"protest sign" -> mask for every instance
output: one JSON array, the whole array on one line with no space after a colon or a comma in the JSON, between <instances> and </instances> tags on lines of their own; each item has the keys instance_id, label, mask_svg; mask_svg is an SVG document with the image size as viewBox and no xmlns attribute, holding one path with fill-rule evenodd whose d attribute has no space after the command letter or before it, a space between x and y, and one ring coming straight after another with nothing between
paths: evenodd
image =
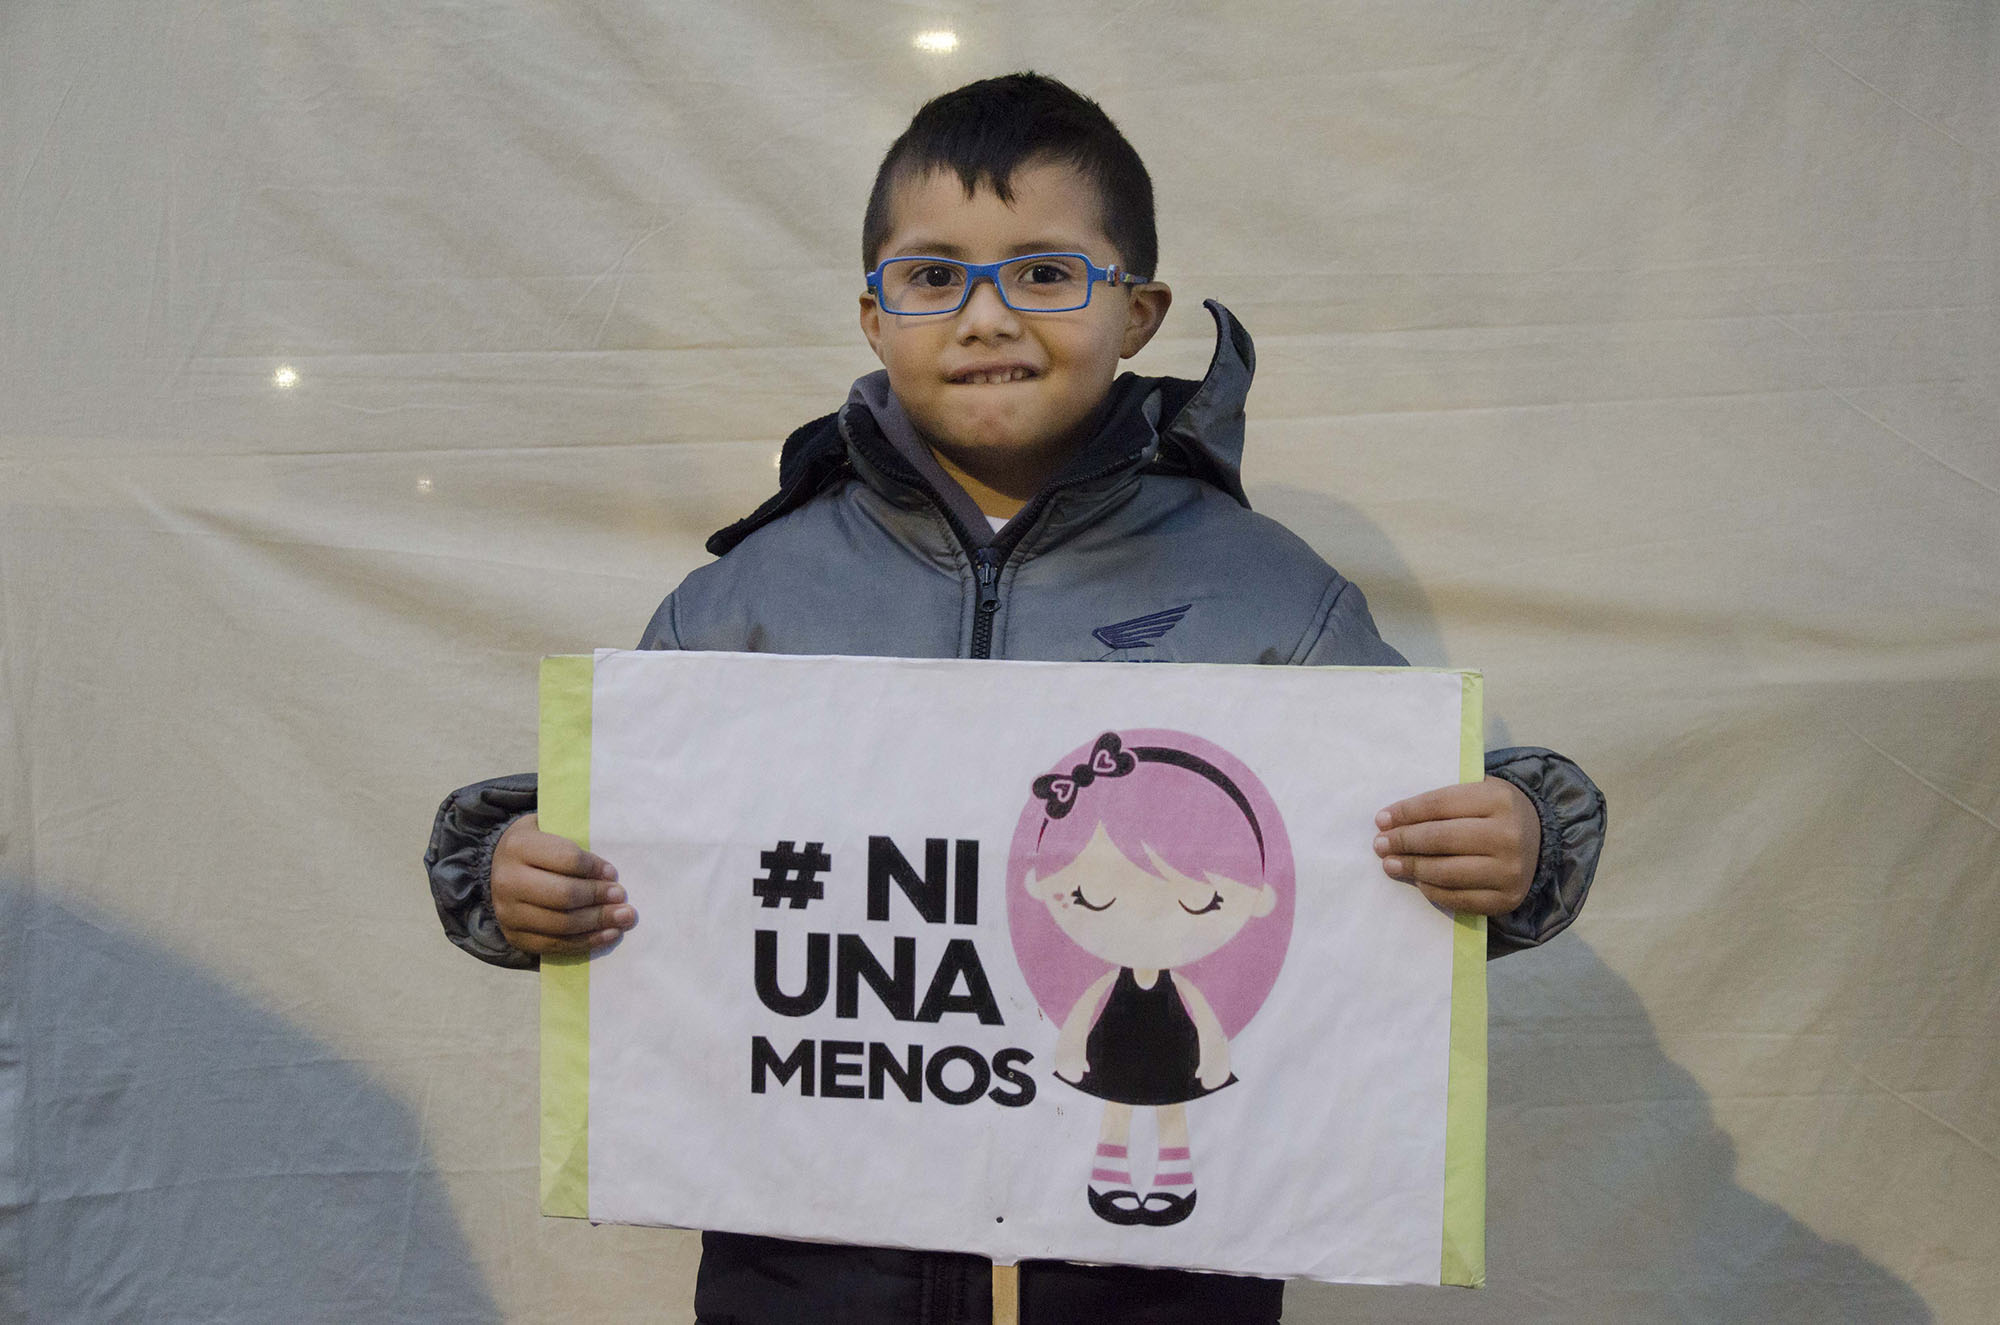
<instances>
[{"instance_id":1,"label":"protest sign","mask_svg":"<svg viewBox=\"0 0 2000 1325\"><path fill-rule=\"evenodd\" d=\"M1446 915L1383 872L1372 850L1375 811L1401 797L1482 774L1478 676L1405 669L988 662L607 651L543 664L541 823L615 862L641 923L607 954L543 964L543 1210L552 1214L863 1244L974 1252L1001 1262L1056 1258L1348 1281L1476 1284L1483 1279L1485 1068L1484 920Z\"/></svg>"}]
</instances>

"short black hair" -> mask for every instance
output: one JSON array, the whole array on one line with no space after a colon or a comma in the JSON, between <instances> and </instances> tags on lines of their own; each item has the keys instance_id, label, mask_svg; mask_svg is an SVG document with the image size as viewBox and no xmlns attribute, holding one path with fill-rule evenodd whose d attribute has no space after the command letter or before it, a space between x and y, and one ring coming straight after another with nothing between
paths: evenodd
<instances>
[{"instance_id":1,"label":"short black hair","mask_svg":"<svg viewBox=\"0 0 2000 1325\"><path fill-rule=\"evenodd\" d=\"M1003 202L1012 202L1010 183L1015 171L1033 162L1052 161L1073 166L1096 187L1102 207L1101 225L1127 272L1153 277L1158 255L1152 183L1139 155L1098 104L1053 78L1029 71L974 82L938 96L923 106L883 157L870 195L863 227L864 270L873 270L890 229L890 197L898 183L946 168L956 173L970 198L984 184Z\"/></svg>"}]
</instances>

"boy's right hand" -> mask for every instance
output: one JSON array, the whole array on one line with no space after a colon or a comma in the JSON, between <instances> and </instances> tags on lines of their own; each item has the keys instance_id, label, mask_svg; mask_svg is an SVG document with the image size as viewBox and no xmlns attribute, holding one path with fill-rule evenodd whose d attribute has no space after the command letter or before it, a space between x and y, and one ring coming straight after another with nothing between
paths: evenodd
<instances>
[{"instance_id":1,"label":"boy's right hand","mask_svg":"<svg viewBox=\"0 0 2000 1325\"><path fill-rule=\"evenodd\" d=\"M636 924L636 910L628 904L613 865L564 838L539 831L537 817L529 813L509 825L494 848L491 873L491 894L495 916L507 941L519 950L538 955L583 955L609 946Z\"/></svg>"}]
</instances>

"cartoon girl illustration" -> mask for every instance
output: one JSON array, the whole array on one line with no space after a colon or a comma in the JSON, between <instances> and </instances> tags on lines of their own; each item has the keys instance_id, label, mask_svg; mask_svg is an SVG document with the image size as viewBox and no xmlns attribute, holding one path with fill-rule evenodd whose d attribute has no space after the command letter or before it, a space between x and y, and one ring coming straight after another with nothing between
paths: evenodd
<instances>
[{"instance_id":1,"label":"cartoon girl illustration","mask_svg":"<svg viewBox=\"0 0 2000 1325\"><path fill-rule=\"evenodd\" d=\"M1294 896L1289 844L1271 796L1241 762L1211 743L1179 731L1145 730L1104 734L1036 780L1018 825L1009 864L1009 916L1017 957L1042 1010L1059 1025L1053 1070L1059 1079L1105 1102L1086 1198L1092 1211L1112 1224L1165 1226L1182 1222L1195 1208L1196 1191L1186 1104L1235 1083L1229 1040L1251 1019L1275 981L1289 938ZM1128 1146L1135 1108L1154 1108L1159 1152L1144 1196L1134 1181Z\"/></svg>"}]
</instances>

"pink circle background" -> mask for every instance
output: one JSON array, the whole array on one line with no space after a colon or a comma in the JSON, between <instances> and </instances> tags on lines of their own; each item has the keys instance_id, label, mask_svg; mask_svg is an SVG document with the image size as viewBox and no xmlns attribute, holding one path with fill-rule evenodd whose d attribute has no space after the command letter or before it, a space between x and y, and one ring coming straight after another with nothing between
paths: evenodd
<instances>
[{"instance_id":1,"label":"pink circle background","mask_svg":"<svg viewBox=\"0 0 2000 1325\"><path fill-rule=\"evenodd\" d=\"M1233 780L1255 813L1265 841L1265 881L1276 889L1276 904L1269 915L1251 920L1231 941L1207 957L1174 972L1195 982L1232 1038L1252 1019L1274 986L1288 948L1294 913L1294 865L1287 832L1276 804L1260 780L1240 760L1213 743L1193 734L1163 729L1136 729L1117 733L1125 748L1161 746L1181 749L1207 760ZM1034 858L1045 813L1043 801L1029 794L1010 847L1006 879L1007 913L1014 953L1027 984L1045 1015L1059 1028L1091 982L1113 968L1110 963L1081 949L1056 925L1046 905L1029 895L1024 884ZM1063 773L1087 759L1097 738L1092 738L1055 762L1049 771Z\"/></svg>"}]
</instances>

